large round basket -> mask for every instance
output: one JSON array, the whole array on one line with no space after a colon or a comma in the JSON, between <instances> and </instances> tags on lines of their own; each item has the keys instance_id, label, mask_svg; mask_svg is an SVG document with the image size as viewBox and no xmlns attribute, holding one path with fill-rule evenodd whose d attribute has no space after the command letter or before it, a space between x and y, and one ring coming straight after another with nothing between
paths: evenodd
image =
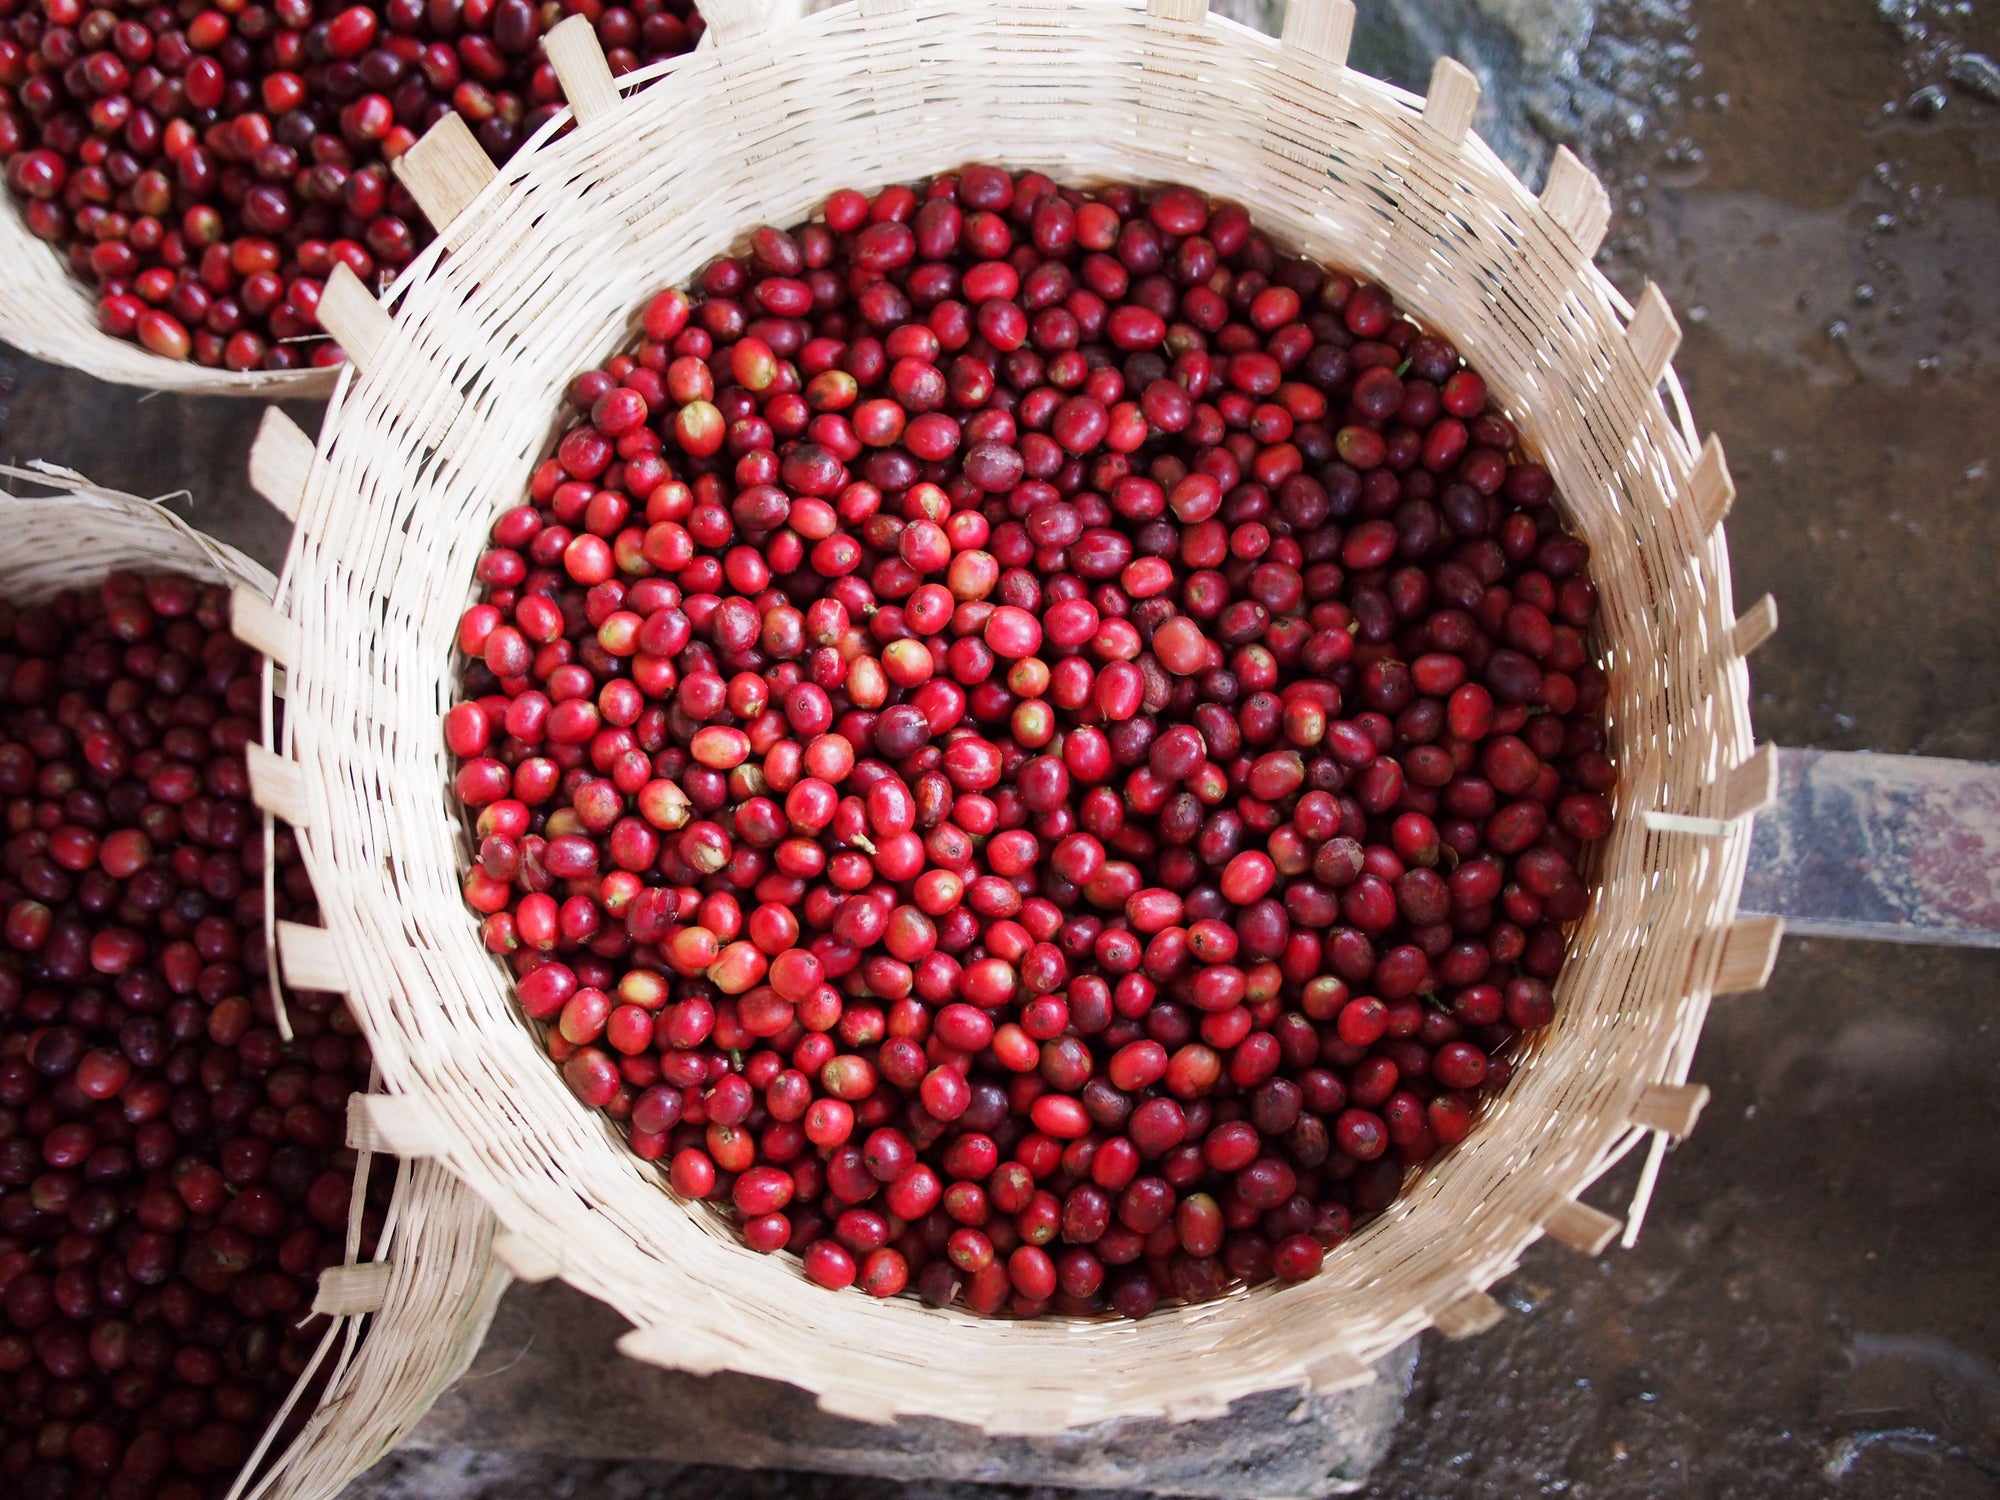
<instances>
[{"instance_id":1,"label":"large round basket","mask_svg":"<svg viewBox=\"0 0 2000 1500\"><path fill-rule=\"evenodd\" d=\"M632 1319L627 1352L667 1366L745 1372L800 1384L835 1411L879 1420L914 1412L1032 1433L1127 1414L1200 1415L1257 1389L1361 1381L1370 1361L1427 1326L1470 1334L1502 1315L1485 1290L1543 1233L1595 1252L1620 1222L1576 1197L1632 1148L1651 1141L1642 1201L1666 1139L1689 1130L1706 1092L1684 1081L1711 994L1760 985L1777 942L1774 924L1733 923L1754 811L1770 788L1771 757L1753 755L1743 654L1769 629L1768 607L1736 617L1720 520L1732 494L1719 448L1698 445L1668 369L1678 333L1657 292L1629 308L1590 263L1607 216L1602 188L1565 153L1538 199L1468 130L1478 93L1470 72L1447 61L1422 100L1343 68L1353 10L1342 0L1293 0L1282 42L1210 16L1195 0L863 0L762 32L746 25L717 46L614 84L586 52L565 59L576 125L548 132L491 181L446 191L448 231L399 283L390 306L343 304L339 334L353 358L311 458L295 431L266 448L265 477L301 509L272 630L291 650L289 735L310 813L304 842L345 979L392 1091L376 1111L397 1149L435 1154L488 1201L506 1228L500 1251L521 1275L559 1275ZM685 279L756 226L806 217L832 188L905 182L974 159L1043 170L1064 181L1179 179L1238 201L1298 251L1375 277L1479 365L1551 468L1595 559L1619 788L1617 819L1559 991L1559 1015L1480 1126L1304 1284L1257 1289L1131 1321L1002 1323L810 1286L793 1259L753 1254L717 1216L677 1200L601 1117L572 1100L526 1026L458 893L466 851L438 721L457 691L452 636L493 514L516 501L551 440L566 380L622 345L650 292Z\"/></svg>"},{"instance_id":2,"label":"large round basket","mask_svg":"<svg viewBox=\"0 0 2000 1500\"><path fill-rule=\"evenodd\" d=\"M359 1200L372 1166L383 1166L364 1127L349 1142L359 1148L345 1262L323 1274L313 1309L332 1317L312 1362L271 1422L229 1492L232 1499L327 1500L399 1442L476 1353L508 1277L492 1258L493 1219L473 1193L432 1160L396 1162L393 1199L377 1243L365 1258L359 1243ZM273 579L256 561L195 531L157 503L97 489L67 471L0 468L0 522L9 543L0 553L0 597L27 602L68 587L91 586L108 571L170 569L267 597ZM299 1403L317 1402L300 1424Z\"/></svg>"}]
</instances>

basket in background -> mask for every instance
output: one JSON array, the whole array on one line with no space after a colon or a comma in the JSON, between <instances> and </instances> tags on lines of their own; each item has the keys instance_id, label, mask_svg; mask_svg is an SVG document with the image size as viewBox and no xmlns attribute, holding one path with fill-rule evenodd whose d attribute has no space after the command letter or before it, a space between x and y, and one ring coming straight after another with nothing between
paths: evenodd
<instances>
[{"instance_id":1,"label":"basket in background","mask_svg":"<svg viewBox=\"0 0 2000 1500\"><path fill-rule=\"evenodd\" d=\"M243 396L274 400L324 397L331 392L338 372L330 368L238 372L160 357L134 341L109 335L98 326L96 290L70 274L63 250L31 233L14 196L0 187L0 341L45 362L71 367L109 382L189 395ZM720 22L722 31L773 24L799 13L802 0L736 0Z\"/></svg>"},{"instance_id":2,"label":"basket in background","mask_svg":"<svg viewBox=\"0 0 2000 1500\"><path fill-rule=\"evenodd\" d=\"M136 342L106 334L98 324L96 291L71 275L61 249L31 233L13 196L0 188L0 341L45 362L71 367L113 383L186 394L233 395L275 400L322 397L331 391L337 371L323 368L238 373L158 356Z\"/></svg>"},{"instance_id":3,"label":"basket in background","mask_svg":"<svg viewBox=\"0 0 2000 1500\"><path fill-rule=\"evenodd\" d=\"M272 1419L230 1491L231 1500L327 1500L399 1442L476 1353L508 1278L491 1256L492 1219L475 1195L434 1161L378 1162L375 1140L350 1126L350 1144L359 1148L344 1264L323 1274L313 1310L332 1316L312 1363ZM0 469L0 528L9 540L0 554L0 597L25 603L71 587L90 587L112 570L176 571L263 597L271 590L272 576L255 561L191 528L158 503L97 489L68 471ZM393 1195L379 1239L364 1258L359 1240L360 1208L371 1166L395 1170ZM316 1407L297 1424L297 1404L316 1397Z\"/></svg>"}]
</instances>

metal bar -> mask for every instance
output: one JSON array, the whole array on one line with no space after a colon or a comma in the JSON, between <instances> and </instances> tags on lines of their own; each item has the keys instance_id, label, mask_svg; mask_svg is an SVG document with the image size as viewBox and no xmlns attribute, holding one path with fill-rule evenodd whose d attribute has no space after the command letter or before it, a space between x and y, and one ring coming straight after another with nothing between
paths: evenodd
<instances>
[{"instance_id":1,"label":"metal bar","mask_svg":"<svg viewBox=\"0 0 2000 1500\"><path fill-rule=\"evenodd\" d=\"M1779 755L1779 795L1775 807L1758 815L1741 910L1782 916L1793 935L2000 949L2000 765L1911 756L1785 749Z\"/></svg>"}]
</instances>

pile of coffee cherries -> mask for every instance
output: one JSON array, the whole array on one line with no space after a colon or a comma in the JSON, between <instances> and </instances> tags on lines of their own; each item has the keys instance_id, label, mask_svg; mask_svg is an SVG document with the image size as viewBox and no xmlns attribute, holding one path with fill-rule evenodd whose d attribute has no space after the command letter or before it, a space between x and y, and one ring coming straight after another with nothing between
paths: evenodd
<instances>
[{"instance_id":1,"label":"pile of coffee cherries","mask_svg":"<svg viewBox=\"0 0 2000 1500\"><path fill-rule=\"evenodd\" d=\"M1466 1135L1520 1032L1550 1023L1568 924L1589 902L1578 858L1611 827L1602 676L1585 641L1597 604L1585 544L1562 528L1551 480L1450 343L1400 315L1384 289L1281 252L1245 213L1184 188L1076 190L978 165L919 186L834 194L810 225L756 230L744 250L645 307L641 341L568 387L578 419L493 531L460 632L468 693L442 725L477 846L463 889L576 1097L611 1114L681 1194L731 1207L752 1247L797 1252L814 1282L1016 1315L1125 1313L1316 1272L1326 1250L1395 1198L1408 1171Z\"/></svg>"},{"instance_id":2,"label":"pile of coffee cherries","mask_svg":"<svg viewBox=\"0 0 2000 1500\"><path fill-rule=\"evenodd\" d=\"M343 1143L346 1098L368 1082L368 1049L336 999L303 992L287 996L294 1039L281 1040L264 976L264 825L249 801L243 748L259 729L260 660L228 634L226 591L174 576L111 575L100 588L17 610L0 603L0 1168L0 1492L15 1500L203 1500L223 1494L325 1330L309 1312L320 1270L342 1259L355 1166ZM277 837L278 914L311 921L313 895L289 833ZM363 1229L380 1229L384 1177Z\"/></svg>"},{"instance_id":3,"label":"pile of coffee cherries","mask_svg":"<svg viewBox=\"0 0 2000 1500\"><path fill-rule=\"evenodd\" d=\"M540 45L544 32L572 13L590 17L615 73L691 50L704 28L688 0L370 0L0 0L0 163L30 231L64 249L72 274L98 289L101 327L165 357L241 372L338 363L339 348L315 334L323 280L342 262L372 286L388 279L428 241L428 228L388 165L448 111L462 115L495 161L503 161L561 104L561 89Z\"/></svg>"}]
</instances>

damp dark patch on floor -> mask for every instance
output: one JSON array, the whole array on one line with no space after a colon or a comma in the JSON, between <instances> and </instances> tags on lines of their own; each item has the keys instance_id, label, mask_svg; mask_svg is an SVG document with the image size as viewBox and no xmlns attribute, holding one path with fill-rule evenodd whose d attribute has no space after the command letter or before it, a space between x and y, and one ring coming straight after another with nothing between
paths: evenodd
<instances>
[{"instance_id":1,"label":"damp dark patch on floor","mask_svg":"<svg viewBox=\"0 0 2000 1500\"><path fill-rule=\"evenodd\" d=\"M1606 267L1630 291L1650 276L1669 294L1686 336L1677 364L1700 424L1722 436L1740 494L1728 528L1739 603L1774 592L1786 624L1754 662L1754 706L1760 736L1791 745L2000 760L2000 507L2000 395L1993 378L2000 349L2000 105L1950 80L1953 63L2000 50L2000 13L1949 4L1924 24L1893 19L1910 7L1796 0L1721 0L1694 6L1698 84L1673 133L1683 150L1638 170ZM1940 89L1942 108L1910 106L1924 88Z\"/></svg>"}]
</instances>

